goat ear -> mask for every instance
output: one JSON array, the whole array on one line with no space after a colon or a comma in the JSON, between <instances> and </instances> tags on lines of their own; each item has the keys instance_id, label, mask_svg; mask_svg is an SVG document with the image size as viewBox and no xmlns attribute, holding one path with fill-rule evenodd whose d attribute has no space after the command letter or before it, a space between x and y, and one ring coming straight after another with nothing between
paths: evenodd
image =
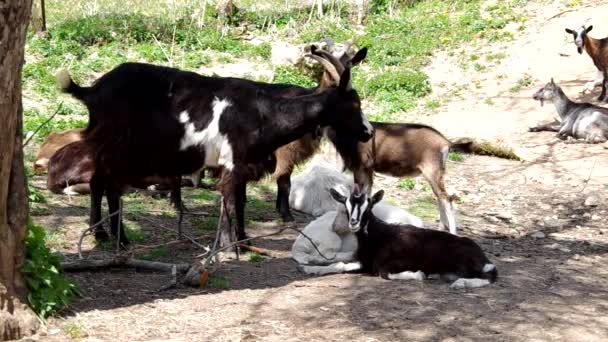
<instances>
[{"instance_id":1,"label":"goat ear","mask_svg":"<svg viewBox=\"0 0 608 342\"><path fill-rule=\"evenodd\" d=\"M344 204L346 201L346 197L333 188L331 188L330 191L330 193L335 200L340 203Z\"/></svg>"},{"instance_id":2,"label":"goat ear","mask_svg":"<svg viewBox=\"0 0 608 342\"><path fill-rule=\"evenodd\" d=\"M565 31L570 34L574 34L574 31L568 28L566 28Z\"/></svg>"},{"instance_id":3,"label":"goat ear","mask_svg":"<svg viewBox=\"0 0 608 342\"><path fill-rule=\"evenodd\" d=\"M365 48L360 49L351 60L352 65L356 65L358 64L366 58L367 52L367 47L363 47Z\"/></svg>"},{"instance_id":4,"label":"goat ear","mask_svg":"<svg viewBox=\"0 0 608 342\"><path fill-rule=\"evenodd\" d=\"M351 75L350 68L345 68L345 69L341 76L340 77L339 89L343 91L350 91L351 89L350 81Z\"/></svg>"},{"instance_id":5,"label":"goat ear","mask_svg":"<svg viewBox=\"0 0 608 342\"><path fill-rule=\"evenodd\" d=\"M310 47L310 52L311 54L315 54L315 53L317 50L318 49L316 45L312 44Z\"/></svg>"},{"instance_id":6,"label":"goat ear","mask_svg":"<svg viewBox=\"0 0 608 342\"><path fill-rule=\"evenodd\" d=\"M384 193L384 191L383 190L379 190L372 196L371 200L371 204L372 206L376 204L382 200Z\"/></svg>"},{"instance_id":7,"label":"goat ear","mask_svg":"<svg viewBox=\"0 0 608 342\"><path fill-rule=\"evenodd\" d=\"M593 29L593 25L591 25L585 29L586 34L587 33L589 32Z\"/></svg>"},{"instance_id":8,"label":"goat ear","mask_svg":"<svg viewBox=\"0 0 608 342\"><path fill-rule=\"evenodd\" d=\"M551 79L551 84L555 86L555 83L553 77Z\"/></svg>"}]
</instances>

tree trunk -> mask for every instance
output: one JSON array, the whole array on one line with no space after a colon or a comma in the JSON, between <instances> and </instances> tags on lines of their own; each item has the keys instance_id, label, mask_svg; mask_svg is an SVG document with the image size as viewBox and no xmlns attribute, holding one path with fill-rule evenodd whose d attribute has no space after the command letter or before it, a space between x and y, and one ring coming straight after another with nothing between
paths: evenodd
<instances>
[{"instance_id":1,"label":"tree trunk","mask_svg":"<svg viewBox=\"0 0 608 342\"><path fill-rule=\"evenodd\" d=\"M0 340L15 339L32 334L38 328L39 322L33 313L26 304L26 287L20 271L25 259L25 249L24 240L26 232L27 212L26 181L24 171L22 144L22 120L21 75L27 26L31 10L31 0L1 0L0 5Z\"/></svg>"}]
</instances>

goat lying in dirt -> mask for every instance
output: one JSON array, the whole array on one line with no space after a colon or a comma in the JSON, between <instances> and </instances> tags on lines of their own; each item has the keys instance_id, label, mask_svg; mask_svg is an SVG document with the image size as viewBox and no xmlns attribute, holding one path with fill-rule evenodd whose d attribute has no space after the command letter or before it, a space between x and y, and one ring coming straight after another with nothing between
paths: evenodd
<instances>
[{"instance_id":1,"label":"goat lying in dirt","mask_svg":"<svg viewBox=\"0 0 608 342\"><path fill-rule=\"evenodd\" d=\"M422 280L431 274L438 274L442 279L452 282L451 288L481 287L494 282L497 277L497 268L485 255L481 248L471 239L431 229L422 229L406 224L392 224L383 221L373 213L373 207L383 198L383 190L378 191L371 197L356 187L349 196L345 196L332 189L331 193L335 200L343 204L346 215L343 219L348 222L348 228L357 238L357 249L356 258L360 265L360 271L392 280ZM354 264L348 270L355 270Z\"/></svg>"},{"instance_id":2,"label":"goat lying in dirt","mask_svg":"<svg viewBox=\"0 0 608 342\"><path fill-rule=\"evenodd\" d=\"M317 251L308 239L300 234L292 246L292 258L299 263L298 269L303 273L320 275L346 272L359 269L361 265L356 260L356 254L358 247L357 237L349 229L348 217L344 206L339 205L336 209L328 212L311 222L304 228L303 233L310 237L323 256ZM421 219L400 208L391 205L383 201L373 207L374 215L386 222L394 224L407 224L422 228L423 224ZM350 193L350 187L348 187L346 193Z\"/></svg>"},{"instance_id":3,"label":"goat lying in dirt","mask_svg":"<svg viewBox=\"0 0 608 342\"><path fill-rule=\"evenodd\" d=\"M608 109L594 105L590 103L579 103L571 101L564 93L560 87L552 80L533 95L533 99L541 101L541 107L545 101L553 101L561 120L561 123L555 123L545 124L529 128L530 132L549 131L558 132L558 137L563 140L572 139L581 139L587 143L602 143L607 141L608 137Z\"/></svg>"},{"instance_id":4,"label":"goat lying in dirt","mask_svg":"<svg viewBox=\"0 0 608 342\"><path fill-rule=\"evenodd\" d=\"M85 131L82 127L78 129L71 129L60 132L51 132L44 141L40 147L33 166L34 172L39 174L47 170L49 161L55 152L67 145L73 142L79 141L83 139L82 133Z\"/></svg>"}]
</instances>

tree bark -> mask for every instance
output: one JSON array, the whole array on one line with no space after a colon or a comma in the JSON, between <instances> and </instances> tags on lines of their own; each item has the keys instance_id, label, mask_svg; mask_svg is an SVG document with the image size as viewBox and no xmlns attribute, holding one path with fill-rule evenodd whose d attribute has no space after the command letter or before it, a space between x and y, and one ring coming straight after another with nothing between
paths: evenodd
<instances>
[{"instance_id":1,"label":"tree bark","mask_svg":"<svg viewBox=\"0 0 608 342\"><path fill-rule=\"evenodd\" d=\"M31 11L32 0L0 0L0 340L17 339L34 333L38 327L39 323L36 317L26 304L27 289L20 271L25 259L25 240L28 212L22 146L22 119L21 72L24 59L24 49L27 27Z\"/></svg>"}]
</instances>

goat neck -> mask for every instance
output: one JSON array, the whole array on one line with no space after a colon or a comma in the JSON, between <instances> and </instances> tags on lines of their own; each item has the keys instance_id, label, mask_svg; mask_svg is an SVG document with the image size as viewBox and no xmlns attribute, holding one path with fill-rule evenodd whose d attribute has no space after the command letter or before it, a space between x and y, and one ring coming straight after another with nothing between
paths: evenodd
<instances>
[{"instance_id":1,"label":"goat neck","mask_svg":"<svg viewBox=\"0 0 608 342\"><path fill-rule=\"evenodd\" d=\"M587 53L592 59L595 65L598 66L597 60L602 57L600 55L599 57L600 42L599 40L589 37L587 33L583 37L584 44L584 48Z\"/></svg>"},{"instance_id":2,"label":"goat neck","mask_svg":"<svg viewBox=\"0 0 608 342\"><path fill-rule=\"evenodd\" d=\"M555 86L557 87L555 91L556 95L552 100L561 119L563 120L567 117L569 113L571 108L576 104L570 100L565 94L561 88L562 87Z\"/></svg>"}]
</instances>

